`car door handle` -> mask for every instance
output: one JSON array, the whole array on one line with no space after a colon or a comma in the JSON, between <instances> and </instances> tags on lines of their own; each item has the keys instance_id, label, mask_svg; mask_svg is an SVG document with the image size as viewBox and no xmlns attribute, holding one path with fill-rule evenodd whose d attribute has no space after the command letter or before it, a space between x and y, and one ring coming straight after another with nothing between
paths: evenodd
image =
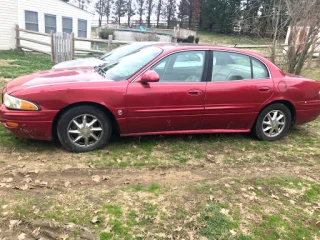
<instances>
[{"instance_id":1,"label":"car door handle","mask_svg":"<svg viewBox=\"0 0 320 240\"><path fill-rule=\"evenodd\" d=\"M188 93L189 95L198 96L202 94L204 92L202 90L198 89L192 89L188 91Z\"/></svg>"},{"instance_id":2,"label":"car door handle","mask_svg":"<svg viewBox=\"0 0 320 240\"><path fill-rule=\"evenodd\" d=\"M269 92L270 90L270 88L265 86L264 87L260 87L258 88L260 92Z\"/></svg>"}]
</instances>

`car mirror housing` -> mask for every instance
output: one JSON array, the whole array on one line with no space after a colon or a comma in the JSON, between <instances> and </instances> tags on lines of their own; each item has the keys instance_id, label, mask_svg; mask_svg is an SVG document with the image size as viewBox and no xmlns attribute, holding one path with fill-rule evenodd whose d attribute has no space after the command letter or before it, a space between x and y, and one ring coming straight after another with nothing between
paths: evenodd
<instances>
[{"instance_id":1,"label":"car mirror housing","mask_svg":"<svg viewBox=\"0 0 320 240\"><path fill-rule=\"evenodd\" d=\"M157 82L161 79L160 78L158 74L158 73L153 70L149 70L143 74L137 81L138 82Z\"/></svg>"}]
</instances>

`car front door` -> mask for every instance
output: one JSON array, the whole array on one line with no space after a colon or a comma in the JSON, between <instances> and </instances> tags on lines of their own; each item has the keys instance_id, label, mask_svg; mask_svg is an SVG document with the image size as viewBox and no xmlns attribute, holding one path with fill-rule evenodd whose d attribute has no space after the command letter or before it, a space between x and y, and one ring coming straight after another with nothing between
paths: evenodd
<instances>
[{"instance_id":1,"label":"car front door","mask_svg":"<svg viewBox=\"0 0 320 240\"><path fill-rule=\"evenodd\" d=\"M245 55L237 53L222 51L215 51L211 53L212 77L207 86L207 92L205 104L205 112L203 122L203 129L220 129L225 131L230 130L239 130L248 131L256 118L259 107L273 95L273 82L268 69L265 64L255 58Z\"/></svg>"},{"instance_id":2,"label":"car front door","mask_svg":"<svg viewBox=\"0 0 320 240\"><path fill-rule=\"evenodd\" d=\"M206 84L205 67L207 62L206 51L185 51L172 54L163 58L150 68L160 75L160 81L151 83L131 82L128 86L126 98L126 127L122 133L126 135L141 133L155 134L161 132L177 132L187 130L199 130L202 126L202 120L204 109L204 105Z\"/></svg>"}]
</instances>

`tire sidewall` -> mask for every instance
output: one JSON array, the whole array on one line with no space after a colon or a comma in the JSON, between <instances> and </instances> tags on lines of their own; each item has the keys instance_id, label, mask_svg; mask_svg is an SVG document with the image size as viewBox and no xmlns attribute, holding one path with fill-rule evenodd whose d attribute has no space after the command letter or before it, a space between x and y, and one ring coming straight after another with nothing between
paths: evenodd
<instances>
[{"instance_id":1,"label":"tire sidewall","mask_svg":"<svg viewBox=\"0 0 320 240\"><path fill-rule=\"evenodd\" d=\"M288 132L291 126L292 120L292 116L290 110L283 104L279 103L275 103L267 107L261 111L258 117L254 127L254 133L259 140L268 141L275 141L280 139L284 137ZM278 135L276 137L272 137L266 136L262 129L262 124L265 117L269 112L273 111L274 110L279 110L283 112L285 116L286 123L284 128L282 132Z\"/></svg>"},{"instance_id":2,"label":"tire sidewall","mask_svg":"<svg viewBox=\"0 0 320 240\"><path fill-rule=\"evenodd\" d=\"M112 130L111 123L107 115L97 107L85 105L81 105L72 108L68 110L63 114L59 120L57 127L57 133L60 143L68 150L74 152L86 152L96 150L101 148L105 146L111 136ZM93 116L97 118L101 123L103 130L103 134L101 138L95 145L88 147L81 147L76 145L72 143L68 135L68 127L70 122L76 117L83 114L88 114Z\"/></svg>"}]
</instances>

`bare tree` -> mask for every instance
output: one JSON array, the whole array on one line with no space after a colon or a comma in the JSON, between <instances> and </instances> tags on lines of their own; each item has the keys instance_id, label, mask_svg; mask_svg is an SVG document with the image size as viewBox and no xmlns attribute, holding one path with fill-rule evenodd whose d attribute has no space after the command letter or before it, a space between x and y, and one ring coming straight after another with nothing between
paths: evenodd
<instances>
[{"instance_id":1,"label":"bare tree","mask_svg":"<svg viewBox=\"0 0 320 240\"><path fill-rule=\"evenodd\" d=\"M99 17L99 27L101 27L102 23L102 19L105 14L105 9L106 1L104 0L98 0L95 4L94 6L95 10L97 13Z\"/></svg>"},{"instance_id":2,"label":"bare tree","mask_svg":"<svg viewBox=\"0 0 320 240\"><path fill-rule=\"evenodd\" d=\"M135 6L133 0L127 0L126 6L127 18L128 22L128 26L130 27L130 23L131 17L135 15L136 14L135 11Z\"/></svg>"},{"instance_id":3,"label":"bare tree","mask_svg":"<svg viewBox=\"0 0 320 240\"><path fill-rule=\"evenodd\" d=\"M91 3L91 0L75 0L75 3L79 8L85 10L83 9L87 9L88 5L92 4Z\"/></svg>"},{"instance_id":4,"label":"bare tree","mask_svg":"<svg viewBox=\"0 0 320 240\"><path fill-rule=\"evenodd\" d=\"M147 25L149 29L150 27L150 25L151 15L155 6L155 1L153 0L146 0L146 4L147 20Z\"/></svg>"},{"instance_id":5,"label":"bare tree","mask_svg":"<svg viewBox=\"0 0 320 240\"><path fill-rule=\"evenodd\" d=\"M308 57L312 46L318 41L320 18L320 0L285 0L290 21L289 32L287 37L288 47L287 53L288 67L288 72L298 74L300 74L304 65L304 64Z\"/></svg>"},{"instance_id":6,"label":"bare tree","mask_svg":"<svg viewBox=\"0 0 320 240\"><path fill-rule=\"evenodd\" d=\"M105 0L105 15L107 18L107 24L109 23L109 19L111 15L111 10L113 5L113 1L111 0Z\"/></svg>"},{"instance_id":7,"label":"bare tree","mask_svg":"<svg viewBox=\"0 0 320 240\"><path fill-rule=\"evenodd\" d=\"M160 16L161 16L163 11L162 8L163 10L162 6L163 0L158 0L157 8L156 10L157 22L156 27L159 28L159 26Z\"/></svg>"},{"instance_id":8,"label":"bare tree","mask_svg":"<svg viewBox=\"0 0 320 240\"><path fill-rule=\"evenodd\" d=\"M184 19L188 16L190 6L189 5L188 0L181 0L178 6L178 17L180 20L180 27L183 27L183 23Z\"/></svg>"},{"instance_id":9,"label":"bare tree","mask_svg":"<svg viewBox=\"0 0 320 240\"><path fill-rule=\"evenodd\" d=\"M165 0L164 5L163 3L164 8L163 6L163 11L162 15L167 19L167 28L170 28L171 20L174 18L176 10L176 1L174 0Z\"/></svg>"},{"instance_id":10,"label":"bare tree","mask_svg":"<svg viewBox=\"0 0 320 240\"><path fill-rule=\"evenodd\" d=\"M115 21L120 25L121 23L121 17L125 16L126 12L126 6L127 4L125 0L116 0L114 5L113 8L114 12L113 10Z\"/></svg>"},{"instance_id":11,"label":"bare tree","mask_svg":"<svg viewBox=\"0 0 320 240\"><path fill-rule=\"evenodd\" d=\"M137 0L138 6L138 13L140 17L139 20L140 18L140 27L142 24L142 17L144 13L144 10L145 0Z\"/></svg>"}]
</instances>

